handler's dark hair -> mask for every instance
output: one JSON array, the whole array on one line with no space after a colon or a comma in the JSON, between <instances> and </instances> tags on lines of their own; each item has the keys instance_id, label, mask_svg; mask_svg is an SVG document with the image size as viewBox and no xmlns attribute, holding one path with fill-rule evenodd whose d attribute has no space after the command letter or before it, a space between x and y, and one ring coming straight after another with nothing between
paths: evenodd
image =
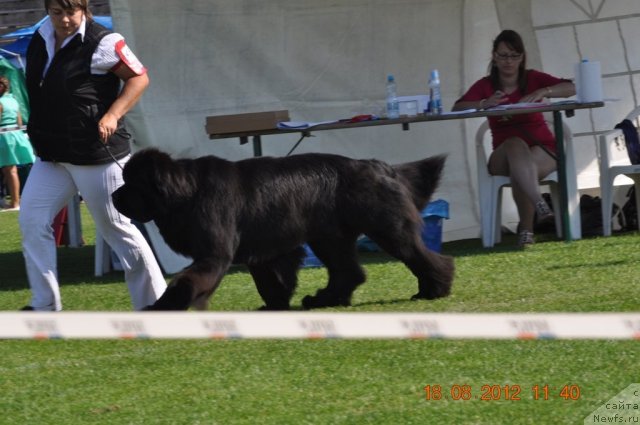
<instances>
[{"instance_id":1,"label":"handler's dark hair","mask_svg":"<svg viewBox=\"0 0 640 425\"><path fill-rule=\"evenodd\" d=\"M44 0L44 6L47 12L54 2L59 6L65 10L81 9L84 13L88 20L93 18L92 14L89 9L89 0Z\"/></svg>"}]
</instances>

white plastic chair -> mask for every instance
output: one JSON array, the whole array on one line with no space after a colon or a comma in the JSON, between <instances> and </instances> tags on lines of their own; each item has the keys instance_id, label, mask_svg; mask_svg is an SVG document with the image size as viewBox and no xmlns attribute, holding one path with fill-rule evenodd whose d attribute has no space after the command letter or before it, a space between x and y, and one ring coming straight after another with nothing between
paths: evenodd
<instances>
[{"instance_id":1,"label":"white plastic chair","mask_svg":"<svg viewBox=\"0 0 640 425\"><path fill-rule=\"evenodd\" d=\"M631 183L635 184L636 202L636 208L640 219L640 165L632 165L629 159L623 131L616 129L600 135L598 154L600 177L601 203L603 224L603 236L610 236L612 232L612 213L614 197L614 182L616 178L623 175L631 179ZM624 118L633 122L636 128L640 127L640 107L637 107Z\"/></svg>"},{"instance_id":2,"label":"white plastic chair","mask_svg":"<svg viewBox=\"0 0 640 425\"><path fill-rule=\"evenodd\" d=\"M165 274L173 274L177 273L192 263L192 259L176 253L168 246L162 237L156 224L152 221L144 224L144 229L150 245L158 262ZM94 273L97 278L112 270L122 270L122 266L116 255L97 229L96 231L96 242L94 254Z\"/></svg>"},{"instance_id":3,"label":"white plastic chair","mask_svg":"<svg viewBox=\"0 0 640 425\"><path fill-rule=\"evenodd\" d=\"M67 220L69 236L69 247L81 247L83 243L82 238L82 232L80 208L80 197L77 193L68 204L67 207Z\"/></svg>"},{"instance_id":4,"label":"white plastic chair","mask_svg":"<svg viewBox=\"0 0 640 425\"><path fill-rule=\"evenodd\" d=\"M501 241L501 231L502 189L511 185L510 178L506 176L496 176L489 174L487 165L489 155L491 151L491 138L486 136L489 129L488 121L484 121L477 131L476 136L477 169L482 242L484 247L492 247ZM553 208L555 212L555 226L558 237L562 237L562 219L560 212L558 177L557 172L553 172L540 181L540 185L549 187ZM579 209L579 199L576 182L569 181L568 186L570 218L573 239L581 239ZM567 174L575 176L575 169L572 145L572 134L569 128L563 123L567 169Z\"/></svg>"},{"instance_id":5,"label":"white plastic chair","mask_svg":"<svg viewBox=\"0 0 640 425\"><path fill-rule=\"evenodd\" d=\"M95 239L94 260L94 276L99 277L106 273L110 272L112 269L113 263L111 247L108 244L103 238L100 232L96 229Z\"/></svg>"}]
</instances>

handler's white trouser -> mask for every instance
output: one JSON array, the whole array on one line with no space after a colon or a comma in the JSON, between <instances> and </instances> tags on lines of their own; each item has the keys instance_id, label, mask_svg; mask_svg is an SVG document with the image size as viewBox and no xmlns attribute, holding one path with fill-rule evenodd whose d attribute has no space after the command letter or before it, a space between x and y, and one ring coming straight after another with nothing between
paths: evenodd
<instances>
[{"instance_id":1,"label":"handler's white trouser","mask_svg":"<svg viewBox=\"0 0 640 425\"><path fill-rule=\"evenodd\" d=\"M62 307L58 280L56 247L52 225L55 216L72 198L79 191L93 218L97 229L121 260L134 309L138 310L155 302L166 289L166 282L151 249L142 234L129 220L118 212L113 205L111 195L123 183L122 171L115 162L97 165L74 165L67 163L44 162L37 158L30 171L21 199L19 222L22 235L23 252L29 282L32 292L31 306L38 311L60 311ZM121 166L130 158L120 160Z\"/></svg>"}]
</instances>

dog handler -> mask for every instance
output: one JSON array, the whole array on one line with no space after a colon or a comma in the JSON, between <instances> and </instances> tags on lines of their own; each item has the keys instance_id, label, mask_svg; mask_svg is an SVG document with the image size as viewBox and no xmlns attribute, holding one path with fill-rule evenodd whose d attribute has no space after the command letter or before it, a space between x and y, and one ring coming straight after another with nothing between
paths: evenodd
<instances>
[{"instance_id":1,"label":"dog handler","mask_svg":"<svg viewBox=\"0 0 640 425\"><path fill-rule=\"evenodd\" d=\"M23 250L32 297L31 302L23 310L58 311L62 309L57 272L56 247L51 224L55 216L79 190L93 218L97 229L121 260L134 309L140 309L155 302L165 290L166 282L149 246L138 229L113 207L111 193L123 184L121 167L130 157L129 134L124 126L123 117L137 102L149 83L145 68L127 46L122 36L107 29L93 21L87 0L43 0L49 18L34 35L27 52L26 78L31 110L28 132L37 156L24 189L19 220L23 241Z\"/></svg>"}]
</instances>

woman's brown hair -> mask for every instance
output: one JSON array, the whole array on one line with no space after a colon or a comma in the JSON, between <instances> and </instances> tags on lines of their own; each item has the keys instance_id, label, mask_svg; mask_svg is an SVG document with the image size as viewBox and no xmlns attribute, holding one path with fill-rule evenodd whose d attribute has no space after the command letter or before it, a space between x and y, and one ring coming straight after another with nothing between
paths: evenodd
<instances>
[{"instance_id":1,"label":"woman's brown hair","mask_svg":"<svg viewBox=\"0 0 640 425\"><path fill-rule=\"evenodd\" d=\"M516 31L510 30L503 30L495 39L493 42L492 54L495 54L500 43L504 43L508 48L518 53L522 54L522 59L519 65L518 76L518 88L521 93L525 92L527 83L526 60L527 56L523 41L520 35ZM489 67L489 77L494 90L501 90L501 88L498 71L493 55Z\"/></svg>"},{"instance_id":2,"label":"woman's brown hair","mask_svg":"<svg viewBox=\"0 0 640 425\"><path fill-rule=\"evenodd\" d=\"M81 9L85 15L89 19L93 17L89 9L89 0L44 0L44 5L46 10L48 11L52 4L55 3L64 10L68 10Z\"/></svg>"}]
</instances>

